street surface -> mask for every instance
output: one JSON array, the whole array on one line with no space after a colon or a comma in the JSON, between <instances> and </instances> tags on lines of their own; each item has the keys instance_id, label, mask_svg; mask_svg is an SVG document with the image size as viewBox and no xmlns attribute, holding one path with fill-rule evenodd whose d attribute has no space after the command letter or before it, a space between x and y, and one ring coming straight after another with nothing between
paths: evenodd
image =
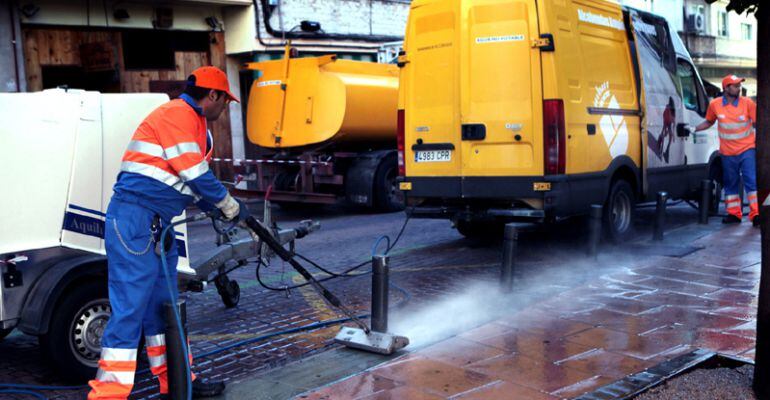
<instances>
[{"instance_id":1,"label":"street surface","mask_svg":"<svg viewBox=\"0 0 770 400\"><path fill-rule=\"evenodd\" d=\"M606 383L625 373L631 373L699 344L749 359L753 358L756 283L759 275L759 232L746 223L728 229L730 241L715 246L718 231L724 229L714 217L708 226L697 225L697 211L683 204L669 208L667 236L662 244L650 243L653 208L638 209L635 240L617 245L603 244L598 261L586 256L587 221L574 219L521 235L516 265L516 290L506 297L497 293L502 243L466 240L444 220L411 220L391 256L391 316L390 331L411 337L410 357L424 357L421 352L456 335L490 346L484 359L519 350L499 337L516 326L513 321L541 321L528 330L535 342L553 334L558 338L579 334L567 350L555 345L543 352L558 351L560 361L597 348L589 360L575 359L573 364L596 362L615 373L589 373L579 368L570 370L569 378L561 381L541 376L559 387L527 388L545 396L570 397ZM241 285L241 299L237 308L225 309L213 285L201 294L187 294L190 338L195 359L194 371L201 377L228 380L233 386L292 362L339 347L331 342L339 326L257 340L263 335L341 317L307 287L286 291L268 291L255 280L255 266L251 264L231 274ZM404 222L404 213L368 214L335 208L315 209L303 212L276 209L275 219L286 227L308 217L321 222L321 230L297 242L297 252L336 272L369 259L374 241L382 234L393 240ZM0 382L52 385L62 384L42 360L35 338L15 333L0 343ZM355 310L367 313L371 276L330 280L327 286ZM303 282L290 266L275 260L262 274L265 284L280 287ZM213 247L214 234L208 223L197 223L188 230L192 258ZM633 325L634 335L674 326L649 340L666 348L627 348L619 332L629 333L628 321L648 321ZM149 373L138 374L133 398L148 398L157 393L157 385ZM508 381L495 378L491 368L473 371L481 377L473 385L452 388L452 396L477 386ZM84 390L46 392L50 399L83 399ZM424 391L427 399L450 392L393 383L393 389ZM567 319L571 321L555 334L541 325L550 318ZM607 340L615 344L610 350L597 343ZM717 326L702 332L697 330L699 325ZM399 383L397 371L387 378ZM641 313L651 318L628 318ZM491 337L504 342L483 342ZM725 275L725 264L734 269ZM588 379L589 384L573 386ZM218 354L199 356L220 350Z\"/></svg>"}]
</instances>

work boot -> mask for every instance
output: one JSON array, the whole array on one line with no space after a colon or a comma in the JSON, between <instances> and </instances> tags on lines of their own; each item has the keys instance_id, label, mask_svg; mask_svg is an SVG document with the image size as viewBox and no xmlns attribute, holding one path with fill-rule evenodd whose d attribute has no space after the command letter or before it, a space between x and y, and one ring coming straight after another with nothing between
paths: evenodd
<instances>
[{"instance_id":1,"label":"work boot","mask_svg":"<svg viewBox=\"0 0 770 400\"><path fill-rule=\"evenodd\" d=\"M759 227L760 225L760 220L758 215L752 219L752 223L754 227Z\"/></svg>"},{"instance_id":2,"label":"work boot","mask_svg":"<svg viewBox=\"0 0 770 400\"><path fill-rule=\"evenodd\" d=\"M730 224L741 223L741 219L734 215L730 214L726 215L728 216L723 217L722 222L724 224Z\"/></svg>"},{"instance_id":3,"label":"work boot","mask_svg":"<svg viewBox=\"0 0 770 400\"><path fill-rule=\"evenodd\" d=\"M224 381L220 381L196 379L192 383L192 396L194 399L212 397L220 395L225 389L225 385Z\"/></svg>"}]
</instances>

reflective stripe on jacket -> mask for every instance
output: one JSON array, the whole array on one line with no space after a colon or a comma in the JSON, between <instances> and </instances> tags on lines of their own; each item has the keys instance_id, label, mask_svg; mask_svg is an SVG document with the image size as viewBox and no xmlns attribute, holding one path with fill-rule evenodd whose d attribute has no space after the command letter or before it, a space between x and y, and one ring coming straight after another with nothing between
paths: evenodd
<instances>
[{"instance_id":1,"label":"reflective stripe on jacket","mask_svg":"<svg viewBox=\"0 0 770 400\"><path fill-rule=\"evenodd\" d=\"M745 151L755 147L755 131L753 126L756 121L756 105L752 100L745 97L739 97L733 103L728 103L725 97L721 97L711 101L705 118L711 122L717 122L720 141L720 153L729 156L741 154Z\"/></svg>"},{"instance_id":2,"label":"reflective stripe on jacket","mask_svg":"<svg viewBox=\"0 0 770 400\"><path fill-rule=\"evenodd\" d=\"M227 192L211 171L208 164L211 158L213 146L213 139L208 131L205 116L195 102L185 95L160 106L144 119L135 132L122 158L121 171L114 189L116 197L126 201L137 202L158 213L167 221L180 214L191 201L204 200L212 205L222 200Z\"/></svg>"}]
</instances>

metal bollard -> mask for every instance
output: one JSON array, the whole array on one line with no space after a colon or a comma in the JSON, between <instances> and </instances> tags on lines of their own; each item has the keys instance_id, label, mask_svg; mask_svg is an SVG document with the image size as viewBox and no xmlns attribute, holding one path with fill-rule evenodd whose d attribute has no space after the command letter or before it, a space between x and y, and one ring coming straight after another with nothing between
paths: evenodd
<instances>
[{"instance_id":1,"label":"metal bollard","mask_svg":"<svg viewBox=\"0 0 770 400\"><path fill-rule=\"evenodd\" d=\"M167 371L170 400L185 400L188 398L187 389L187 380L185 364L190 362L185 358L184 346L188 344L181 342L179 329L177 325L174 313L174 306L170 303L165 303L163 308L166 324L165 337L166 345ZM187 337L186 326L186 305L184 300L178 300L177 305L185 338Z\"/></svg>"},{"instance_id":2,"label":"metal bollard","mask_svg":"<svg viewBox=\"0 0 770 400\"><path fill-rule=\"evenodd\" d=\"M371 327L372 331L386 333L388 328L389 282L389 256L377 255L372 258L372 267L373 271L372 278L371 320Z\"/></svg>"},{"instance_id":3,"label":"metal bollard","mask_svg":"<svg viewBox=\"0 0 770 400\"><path fill-rule=\"evenodd\" d=\"M503 254L501 273L501 287L504 292L512 292L513 288L514 274L514 260L517 247L518 233L518 229L515 223L510 223L505 225L504 235Z\"/></svg>"},{"instance_id":4,"label":"metal bollard","mask_svg":"<svg viewBox=\"0 0 770 400\"><path fill-rule=\"evenodd\" d=\"M709 217L711 205L711 198L713 187L713 182L710 180L701 180L701 194L699 206L699 224L708 224Z\"/></svg>"},{"instance_id":5,"label":"metal bollard","mask_svg":"<svg viewBox=\"0 0 770 400\"><path fill-rule=\"evenodd\" d=\"M588 255L592 257L596 257L598 253L598 246L601 238L602 220L603 209L602 205L597 205L593 204L590 209L589 232Z\"/></svg>"},{"instance_id":6,"label":"metal bollard","mask_svg":"<svg viewBox=\"0 0 770 400\"><path fill-rule=\"evenodd\" d=\"M654 222L653 233L653 240L658 241L663 241L663 236L666 214L666 205L668 198L668 193L663 191L657 193L657 197L656 210Z\"/></svg>"}]
</instances>

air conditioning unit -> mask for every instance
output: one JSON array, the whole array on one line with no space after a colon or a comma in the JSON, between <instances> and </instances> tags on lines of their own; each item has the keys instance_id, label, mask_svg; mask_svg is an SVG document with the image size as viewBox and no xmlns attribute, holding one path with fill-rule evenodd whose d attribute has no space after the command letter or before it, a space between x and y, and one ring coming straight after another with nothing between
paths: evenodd
<instances>
[{"instance_id":1,"label":"air conditioning unit","mask_svg":"<svg viewBox=\"0 0 770 400\"><path fill-rule=\"evenodd\" d=\"M687 32L698 33L705 33L705 16L699 12L695 14L690 14L687 19Z\"/></svg>"}]
</instances>

